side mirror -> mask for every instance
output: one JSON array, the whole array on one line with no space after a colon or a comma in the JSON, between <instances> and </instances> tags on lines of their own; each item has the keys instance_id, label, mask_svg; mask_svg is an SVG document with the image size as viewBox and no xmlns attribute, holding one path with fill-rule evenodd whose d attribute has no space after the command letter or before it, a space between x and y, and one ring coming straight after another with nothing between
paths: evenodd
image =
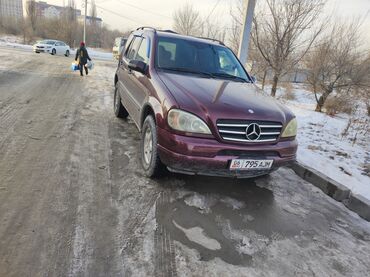
<instances>
[{"instance_id":1,"label":"side mirror","mask_svg":"<svg viewBox=\"0 0 370 277\"><path fill-rule=\"evenodd\" d=\"M256 77L254 76L250 76L252 81L252 83L256 83L257 81Z\"/></svg>"},{"instance_id":2,"label":"side mirror","mask_svg":"<svg viewBox=\"0 0 370 277\"><path fill-rule=\"evenodd\" d=\"M133 60L129 62L128 67L130 69L134 71L137 71L143 74L147 74L146 73L147 64L142 61L137 60Z\"/></svg>"}]
</instances>

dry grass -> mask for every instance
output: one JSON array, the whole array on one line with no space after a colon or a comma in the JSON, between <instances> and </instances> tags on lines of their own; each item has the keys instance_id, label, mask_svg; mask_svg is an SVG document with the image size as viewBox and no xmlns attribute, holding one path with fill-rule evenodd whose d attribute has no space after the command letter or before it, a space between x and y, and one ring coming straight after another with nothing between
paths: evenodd
<instances>
[{"instance_id":1,"label":"dry grass","mask_svg":"<svg viewBox=\"0 0 370 277\"><path fill-rule=\"evenodd\" d=\"M341 113L351 114L353 110L353 104L352 100L347 97L341 96L342 97L335 96L333 97L329 97L325 102L324 107L326 114L331 115L333 115L332 116L336 114Z\"/></svg>"},{"instance_id":2,"label":"dry grass","mask_svg":"<svg viewBox=\"0 0 370 277\"><path fill-rule=\"evenodd\" d=\"M295 100L296 98L296 97L293 91L294 89L294 88L291 82L285 82L280 85L285 89L283 90L285 90L283 95L282 96L283 99L288 100Z\"/></svg>"}]
</instances>

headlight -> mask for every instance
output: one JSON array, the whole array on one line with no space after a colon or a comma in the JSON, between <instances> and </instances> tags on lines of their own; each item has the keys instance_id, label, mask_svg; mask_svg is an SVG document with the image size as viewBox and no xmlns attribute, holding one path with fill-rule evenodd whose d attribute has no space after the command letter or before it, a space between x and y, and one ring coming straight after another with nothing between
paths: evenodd
<instances>
[{"instance_id":1,"label":"headlight","mask_svg":"<svg viewBox=\"0 0 370 277\"><path fill-rule=\"evenodd\" d=\"M46 48L51 48L51 46L47 46Z\"/></svg>"},{"instance_id":2,"label":"headlight","mask_svg":"<svg viewBox=\"0 0 370 277\"><path fill-rule=\"evenodd\" d=\"M169 111L167 118L168 123L170 127L176 130L186 132L194 133L207 134L211 134L210 130L209 129L205 122L196 116L187 112L176 109L173 109Z\"/></svg>"},{"instance_id":3,"label":"headlight","mask_svg":"<svg viewBox=\"0 0 370 277\"><path fill-rule=\"evenodd\" d=\"M284 130L282 137L293 137L297 135L297 122L296 118L293 118L287 125Z\"/></svg>"}]
</instances>

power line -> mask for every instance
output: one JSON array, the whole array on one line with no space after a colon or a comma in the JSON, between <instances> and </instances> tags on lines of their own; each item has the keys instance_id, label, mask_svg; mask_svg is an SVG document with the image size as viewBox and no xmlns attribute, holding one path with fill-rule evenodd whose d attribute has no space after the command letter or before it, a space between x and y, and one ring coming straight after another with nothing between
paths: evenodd
<instances>
[{"instance_id":1,"label":"power line","mask_svg":"<svg viewBox=\"0 0 370 277\"><path fill-rule=\"evenodd\" d=\"M205 22L207 22L209 18L212 14L220 2L222 0L218 0L214 6L211 11L206 18Z\"/></svg>"},{"instance_id":2,"label":"power line","mask_svg":"<svg viewBox=\"0 0 370 277\"><path fill-rule=\"evenodd\" d=\"M144 9L140 7L136 6L121 0L115 0L122 4L125 4L126 5L137 9L148 13L162 17L166 17L167 18L172 19L172 17L169 17L169 16L158 13Z\"/></svg>"},{"instance_id":3,"label":"power line","mask_svg":"<svg viewBox=\"0 0 370 277\"><path fill-rule=\"evenodd\" d=\"M125 19L140 25L144 25L143 24L133 19L116 12L105 8L99 5L97 5L95 4L97 8L98 8L104 11L108 12L117 16Z\"/></svg>"}]
</instances>

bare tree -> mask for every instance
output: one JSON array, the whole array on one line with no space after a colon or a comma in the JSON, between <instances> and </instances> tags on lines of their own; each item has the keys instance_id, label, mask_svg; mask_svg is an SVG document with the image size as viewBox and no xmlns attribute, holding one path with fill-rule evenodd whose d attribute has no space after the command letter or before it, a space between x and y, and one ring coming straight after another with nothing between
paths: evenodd
<instances>
[{"instance_id":1,"label":"bare tree","mask_svg":"<svg viewBox=\"0 0 370 277\"><path fill-rule=\"evenodd\" d=\"M66 42L73 47L76 39L76 30L77 22L76 7L75 0L69 0L67 5L64 9L64 11L61 17L56 22L58 26L57 29L59 30L57 36L61 39Z\"/></svg>"},{"instance_id":2,"label":"bare tree","mask_svg":"<svg viewBox=\"0 0 370 277\"><path fill-rule=\"evenodd\" d=\"M270 95L275 96L278 83L281 77L288 73L299 63L310 48L322 30L322 25L314 29L316 20L317 20L323 8L323 0L265 0L268 8L257 11L253 20L253 24L251 36L253 45L260 52L261 56L269 66L273 72L273 81Z\"/></svg>"},{"instance_id":3,"label":"bare tree","mask_svg":"<svg viewBox=\"0 0 370 277\"><path fill-rule=\"evenodd\" d=\"M89 37L90 42L89 43L90 45L94 45L96 47L101 47L101 29L97 21L97 10L95 2L95 0L92 0L91 3L90 14L91 18L89 22L89 27L91 34Z\"/></svg>"},{"instance_id":4,"label":"bare tree","mask_svg":"<svg viewBox=\"0 0 370 277\"><path fill-rule=\"evenodd\" d=\"M211 21L208 17L205 21L204 19L200 30L199 36L220 40L218 41L225 41L226 35L226 28L222 27L222 24L218 21L216 16L211 19Z\"/></svg>"},{"instance_id":5,"label":"bare tree","mask_svg":"<svg viewBox=\"0 0 370 277\"><path fill-rule=\"evenodd\" d=\"M359 29L360 25L359 20L354 20L348 24L348 21L342 23L337 21L328 31L326 35L312 51L307 56L305 60L309 75L308 80L316 97L317 105L315 110L321 112L324 105L329 96L335 91L338 94L348 94L355 90L368 92L370 86L369 82L370 66L369 57L366 57L361 49L360 44Z\"/></svg>"},{"instance_id":6,"label":"bare tree","mask_svg":"<svg viewBox=\"0 0 370 277\"><path fill-rule=\"evenodd\" d=\"M246 6L246 1L242 0L235 0L233 5L230 6L230 15L232 19L231 26L229 33L228 40L230 48L232 49L234 53L238 53L238 50L240 42L241 33L243 22L244 12L247 7Z\"/></svg>"},{"instance_id":7,"label":"bare tree","mask_svg":"<svg viewBox=\"0 0 370 277\"><path fill-rule=\"evenodd\" d=\"M173 16L173 27L175 31L181 34L199 36L202 32L201 28L203 24L202 23L201 17L198 11L195 10L191 4L187 3L176 11Z\"/></svg>"},{"instance_id":8,"label":"bare tree","mask_svg":"<svg viewBox=\"0 0 370 277\"><path fill-rule=\"evenodd\" d=\"M35 0L28 0L26 6L26 10L27 16L31 24L32 29L33 31L36 30L37 18L37 13L36 4Z\"/></svg>"}]
</instances>

